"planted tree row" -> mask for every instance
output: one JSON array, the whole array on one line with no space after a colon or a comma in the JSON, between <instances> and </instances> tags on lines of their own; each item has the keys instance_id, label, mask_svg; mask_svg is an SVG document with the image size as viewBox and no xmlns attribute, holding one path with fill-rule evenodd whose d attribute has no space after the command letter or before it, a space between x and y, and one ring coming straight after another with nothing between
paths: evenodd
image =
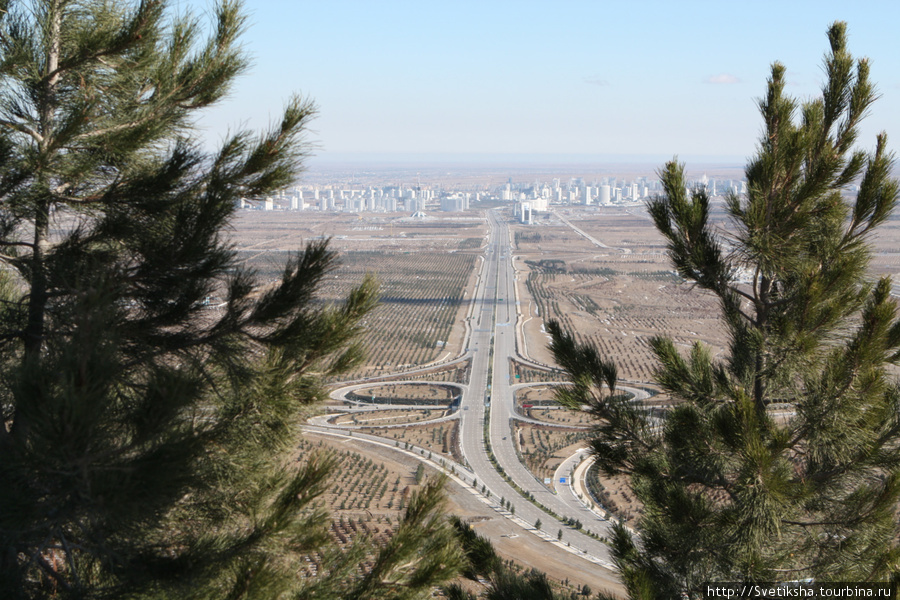
<instances>
[{"instance_id":1,"label":"planted tree row","mask_svg":"<svg viewBox=\"0 0 900 600\"><path fill-rule=\"evenodd\" d=\"M380 305L367 319L363 342L368 359L364 367L351 376L378 371L402 370L433 361L444 354L446 345L451 342L451 333L455 323L461 320L465 305L466 290L472 279L475 263L473 254L423 252L415 253L348 252L342 255L342 263L324 290L322 301L329 301L339 298L362 280L366 273L374 272L380 283Z\"/></svg>"},{"instance_id":2,"label":"planted tree row","mask_svg":"<svg viewBox=\"0 0 900 600\"><path fill-rule=\"evenodd\" d=\"M727 346L718 327L715 300L710 296L690 293L690 288L668 272L657 269L639 272L620 271L611 280L607 276L614 271L605 270L603 275L585 272L560 274L549 272L535 263L535 270L530 271L526 279L526 287L544 320L555 319L581 343L590 343L598 348L604 356L615 357L620 376L626 379L647 381L652 380L656 362L648 344L654 336L663 335L686 347L700 340L711 346L714 353ZM637 259L629 258L630 264Z\"/></svg>"},{"instance_id":3,"label":"planted tree row","mask_svg":"<svg viewBox=\"0 0 900 600\"><path fill-rule=\"evenodd\" d=\"M580 430L546 427L523 423L517 423L515 433L519 443L518 445L523 463L538 479L552 477L555 470L564 457L555 455L558 451L593 437L589 429Z\"/></svg>"},{"instance_id":4,"label":"planted tree row","mask_svg":"<svg viewBox=\"0 0 900 600\"><path fill-rule=\"evenodd\" d=\"M453 420L434 424L416 425L382 428L361 428L359 432L385 437L396 440L397 447L408 449L418 448L427 453L440 454L461 462L463 459L459 451L458 436L458 421Z\"/></svg>"}]
</instances>

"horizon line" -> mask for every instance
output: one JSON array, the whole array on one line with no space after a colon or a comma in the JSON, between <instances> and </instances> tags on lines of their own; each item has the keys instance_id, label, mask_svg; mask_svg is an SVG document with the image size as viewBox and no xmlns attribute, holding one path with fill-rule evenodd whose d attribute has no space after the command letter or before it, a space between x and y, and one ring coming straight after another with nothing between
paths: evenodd
<instances>
[{"instance_id":1,"label":"horizon line","mask_svg":"<svg viewBox=\"0 0 900 600\"><path fill-rule=\"evenodd\" d=\"M651 154L625 154L543 153L457 153L445 152L423 153L401 152L323 152L308 157L309 166L319 166L357 164L378 164L394 166L405 165L433 165L508 166L520 165L533 167L571 165L585 166L590 163L625 165L658 166L674 158L680 162L733 167L743 169L749 158L732 155L693 155L689 154L674 156L655 153Z\"/></svg>"}]
</instances>

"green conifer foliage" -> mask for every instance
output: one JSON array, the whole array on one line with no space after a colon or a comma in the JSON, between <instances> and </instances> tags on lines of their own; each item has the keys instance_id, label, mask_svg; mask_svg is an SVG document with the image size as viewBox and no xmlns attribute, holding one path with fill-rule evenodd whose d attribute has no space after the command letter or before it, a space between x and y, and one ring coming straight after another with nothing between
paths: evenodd
<instances>
[{"instance_id":1,"label":"green conifer foliage","mask_svg":"<svg viewBox=\"0 0 900 600\"><path fill-rule=\"evenodd\" d=\"M0 589L4 598L238 598L335 597L418 597L461 564L448 526L440 518L440 485L428 485L410 501L394 542L379 551L360 544L344 554L328 546L327 520L317 504L331 464L324 456L305 457L302 469L292 457L304 407L322 395L319 382L354 365L361 355L353 341L375 300L375 283L368 279L339 306L325 306L314 300L318 285L336 259L324 242L312 243L288 261L279 282L264 286L237 261L226 233L240 197L261 195L293 183L305 153L303 135L316 108L299 96L289 101L281 119L261 136L242 131L227 138L215 154L205 154L192 134L197 111L220 100L247 63L239 42L245 19L239 1L223 0L214 9L210 35L196 19L164 0L34 0L0 2L0 453ZM321 560L317 577L300 579L304 555ZM357 559L374 555L375 571L360 573Z\"/></svg>"},{"instance_id":2,"label":"green conifer foliage","mask_svg":"<svg viewBox=\"0 0 900 600\"><path fill-rule=\"evenodd\" d=\"M726 198L731 227L723 230L710 223L710 201L704 189L687 192L683 166L671 161L660 171L665 193L647 206L680 275L717 298L730 341L729 354L718 361L699 342L684 356L670 339L655 338L651 346L659 362L656 379L673 398L673 408L661 419L616 394L616 366L553 324L553 353L575 382L559 398L570 407L588 406L601 422L593 448L606 472L628 474L645 511L638 528L639 540L620 527L613 538L614 553L625 584L632 598L700 598L705 581L885 581L900 569L897 514L900 480L900 389L888 370L900 358L900 324L889 278L873 280L868 273L870 233L891 214L898 192L884 135L879 135L873 153L854 150L858 125L876 96L866 60L854 61L846 48L846 25L837 22L827 32L831 48L825 58L823 96L801 103L785 95L785 67L774 63L765 97L759 103L765 126L757 154L746 168L748 194Z\"/></svg>"}]
</instances>

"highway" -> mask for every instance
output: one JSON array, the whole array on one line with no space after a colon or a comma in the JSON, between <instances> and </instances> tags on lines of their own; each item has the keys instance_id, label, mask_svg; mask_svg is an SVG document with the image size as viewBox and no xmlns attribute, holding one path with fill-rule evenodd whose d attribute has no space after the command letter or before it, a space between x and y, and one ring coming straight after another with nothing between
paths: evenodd
<instances>
[{"instance_id":1,"label":"highway","mask_svg":"<svg viewBox=\"0 0 900 600\"><path fill-rule=\"evenodd\" d=\"M507 224L493 210L487 212L490 233L467 322L468 344L464 354L444 365L471 359L469 385L451 384L461 391L460 408L455 413L429 421L460 420L460 448L466 464L458 466L454 480L472 486L502 514L536 533L533 526L539 519L542 524L540 536L550 543L556 543L558 531L562 530L562 544L594 566L585 563L585 568L600 569L593 574L609 579L611 586L616 587L619 583L608 547L603 543L571 527L531 502L512 486L492 464L485 440L485 422L489 423L490 448L500 469L515 485L562 519L579 520L585 530L601 536L608 536L610 523L597 513L591 511L568 489L571 470L578 456L570 458L557 471L555 486L559 493L538 480L526 469L517 456L511 423L514 418L531 421L514 413L514 392L523 385L514 385L510 372L510 358L517 358L527 364L542 367L517 354L516 329L518 316L512 251ZM385 445L394 441L353 431L357 426L327 424L330 414L310 419L309 429L362 439ZM333 399L343 399L347 392L371 386L380 377L352 382L331 394ZM510 502L515 510L509 511L499 508L500 499ZM645 391L635 388L626 388L639 398L646 395ZM429 370L423 367L405 373L409 375ZM453 461L441 461L448 469ZM566 483L559 483L559 476L566 477Z\"/></svg>"},{"instance_id":2,"label":"highway","mask_svg":"<svg viewBox=\"0 0 900 600\"><path fill-rule=\"evenodd\" d=\"M484 420L489 415L491 447L500 466L519 488L533 495L536 501L561 516L580 520L586 529L600 535L606 535L610 524L600 518L562 499L525 469L517 457L510 424L513 416L513 393L510 382L509 358L516 356L515 329L517 314L515 300L515 285L508 226L497 217L496 211L489 211L490 236L475 298L469 347L473 360L469 385L462 398L460 443L463 454L480 485L485 484L491 493L513 502L516 516L533 525L540 518L543 530L552 535L562 528L564 541L584 552L598 564L612 568L608 547L601 542L566 526L521 496L497 471L490 462L484 440Z\"/></svg>"}]
</instances>

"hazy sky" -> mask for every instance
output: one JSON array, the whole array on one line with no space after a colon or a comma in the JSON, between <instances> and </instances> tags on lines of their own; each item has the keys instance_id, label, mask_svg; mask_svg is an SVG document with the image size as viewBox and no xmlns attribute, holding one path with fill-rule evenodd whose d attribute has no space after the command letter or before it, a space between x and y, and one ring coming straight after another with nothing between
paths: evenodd
<instances>
[{"instance_id":1,"label":"hazy sky","mask_svg":"<svg viewBox=\"0 0 900 600\"><path fill-rule=\"evenodd\" d=\"M871 75L882 95L865 123L859 143L872 148L877 131L888 131L892 148L900 148L900 1L759 1L531 1L258 0L247 2L251 25L243 41L255 64L237 83L229 99L202 120L210 140L217 140L226 129L244 125L259 129L276 118L286 98L296 91L313 98L321 109L311 137L323 158L356 155L508 154L637 156L695 158L717 156L740 161L753 153L761 126L755 100L763 94L770 64L777 59L788 67L790 94L807 98L817 94L823 78L822 59L827 47L825 31L834 19L848 21L851 53L871 58ZM201 0L181 0L181 5L208 6Z\"/></svg>"}]
</instances>

